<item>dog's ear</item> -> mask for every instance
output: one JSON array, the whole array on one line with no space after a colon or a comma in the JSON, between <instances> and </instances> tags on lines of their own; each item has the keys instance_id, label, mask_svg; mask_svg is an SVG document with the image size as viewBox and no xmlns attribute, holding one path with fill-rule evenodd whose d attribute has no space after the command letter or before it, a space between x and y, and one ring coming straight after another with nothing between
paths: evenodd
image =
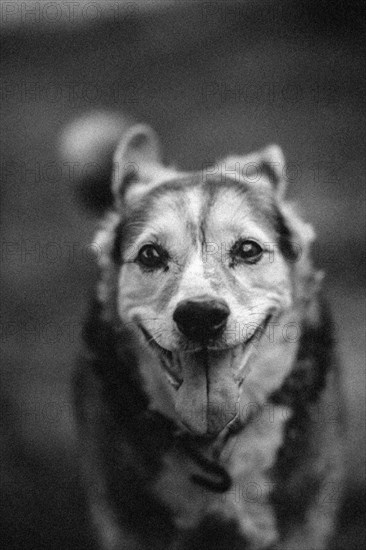
<instances>
[{"instance_id":1,"label":"dog's ear","mask_svg":"<svg viewBox=\"0 0 366 550\"><path fill-rule=\"evenodd\" d=\"M261 150L245 156L231 156L225 159L222 164L222 170L227 174L236 173L238 178L248 180L254 184L259 183L270 184L279 198L282 199L285 193L286 186L285 165L285 160L284 155L281 149L278 145L272 144Z\"/></svg>"},{"instance_id":2,"label":"dog's ear","mask_svg":"<svg viewBox=\"0 0 366 550\"><path fill-rule=\"evenodd\" d=\"M150 183L166 171L162 165L159 140L156 134L150 126L143 124L136 124L129 129L122 139L118 147L114 156L114 167L112 185L112 191L118 203L128 190L136 185Z\"/></svg>"}]
</instances>

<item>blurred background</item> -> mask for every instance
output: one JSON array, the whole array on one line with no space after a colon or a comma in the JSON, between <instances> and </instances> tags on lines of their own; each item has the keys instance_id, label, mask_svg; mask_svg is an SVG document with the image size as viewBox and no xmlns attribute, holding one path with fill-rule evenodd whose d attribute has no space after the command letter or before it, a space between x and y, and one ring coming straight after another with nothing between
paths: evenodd
<instances>
[{"instance_id":1,"label":"blurred background","mask_svg":"<svg viewBox=\"0 0 366 550\"><path fill-rule=\"evenodd\" d=\"M326 270L324 286L332 303L343 370L348 418L348 490L334 549L341 550L364 548L363 505L365 490L365 296L364 292L365 208L365 57L363 47L365 24L363 1L317 0L172 1L168 0L58 1L1 1L1 89L1 340L0 441L2 549L93 549L86 524L84 504L77 481L72 410L70 402L70 378L79 344L82 317L97 275L90 247L97 220L78 210L72 189L81 169L61 162L57 152L62 128L76 117L94 110L108 110L151 124L159 134L168 160L174 160L182 169L194 169L229 153L245 153L274 141L282 146L288 161L289 193L315 227L319 238L314 251L317 264Z\"/></svg>"}]
</instances>

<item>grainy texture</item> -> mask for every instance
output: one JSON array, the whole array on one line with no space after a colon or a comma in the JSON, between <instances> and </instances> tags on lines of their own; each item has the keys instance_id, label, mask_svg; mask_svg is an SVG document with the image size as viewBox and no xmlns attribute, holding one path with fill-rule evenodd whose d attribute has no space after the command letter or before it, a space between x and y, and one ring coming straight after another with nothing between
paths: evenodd
<instances>
[{"instance_id":1,"label":"grainy texture","mask_svg":"<svg viewBox=\"0 0 366 550\"><path fill-rule=\"evenodd\" d=\"M94 220L85 221L77 210L70 189L74 185L66 170L46 173L47 163L56 163L56 141L64 122L93 107L121 108L140 119L149 121L159 132L167 146L167 156L190 170L204 159L214 160L220 154L248 150L273 140L280 142L293 166L290 193L299 200L306 215L316 226L319 238L315 254L327 274L326 289L331 298L345 375L347 406L350 413L349 446L350 491L342 515L342 525L335 544L338 550L364 547L363 515L364 449L364 308L360 298L364 288L363 258L364 242L364 147L365 137L363 29L363 2L326 2L288 3L266 13L261 5L248 12L245 6L206 11L204 19L195 8L166 18L128 18L116 23L74 32L33 34L22 32L1 38L1 76L3 96L1 119L1 155L2 241L17 243L27 239L31 253L26 262L19 249L2 263L2 325L9 328L2 340L2 392L11 403L3 408L1 439L5 510L3 516L6 548L90 548L79 490L74 486L73 424L68 383L78 345L85 300L97 277L89 254L82 254L94 231ZM51 242L61 245L62 254L47 258L44 246ZM75 253L70 255L68 243L76 243ZM42 247L41 256L32 246Z\"/></svg>"}]
</instances>

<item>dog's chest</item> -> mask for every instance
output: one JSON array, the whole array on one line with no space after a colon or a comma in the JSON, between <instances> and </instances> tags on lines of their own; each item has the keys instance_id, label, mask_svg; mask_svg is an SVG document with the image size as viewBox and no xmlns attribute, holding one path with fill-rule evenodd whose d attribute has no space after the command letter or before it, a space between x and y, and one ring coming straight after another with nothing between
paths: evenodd
<instances>
[{"instance_id":1,"label":"dog's chest","mask_svg":"<svg viewBox=\"0 0 366 550\"><path fill-rule=\"evenodd\" d=\"M176 450L171 450L163 457L163 467L154 488L159 499L171 509L177 528L188 529L194 528L206 515L215 514L223 518L236 520L244 537L252 542L253 548L274 542L277 537L274 513L269 501L269 496L273 487L270 472L276 461L278 451L282 444L285 424L290 415L290 410L284 407L267 405L261 411L242 432L230 438L221 452L220 463L231 479L231 487L223 492L220 488L214 489L218 474L205 469L197 460Z\"/></svg>"}]
</instances>

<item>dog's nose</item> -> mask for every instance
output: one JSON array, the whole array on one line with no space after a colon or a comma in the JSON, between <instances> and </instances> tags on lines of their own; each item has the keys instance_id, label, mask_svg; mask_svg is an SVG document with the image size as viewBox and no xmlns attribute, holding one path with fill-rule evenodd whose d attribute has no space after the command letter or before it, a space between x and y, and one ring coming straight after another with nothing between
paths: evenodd
<instances>
[{"instance_id":1,"label":"dog's nose","mask_svg":"<svg viewBox=\"0 0 366 550\"><path fill-rule=\"evenodd\" d=\"M230 313L230 309L224 301L203 296L198 298L184 300L179 303L174 311L173 318L177 325L179 330L189 339L197 341L203 341L208 339L217 337L225 328L227 319Z\"/></svg>"}]
</instances>

